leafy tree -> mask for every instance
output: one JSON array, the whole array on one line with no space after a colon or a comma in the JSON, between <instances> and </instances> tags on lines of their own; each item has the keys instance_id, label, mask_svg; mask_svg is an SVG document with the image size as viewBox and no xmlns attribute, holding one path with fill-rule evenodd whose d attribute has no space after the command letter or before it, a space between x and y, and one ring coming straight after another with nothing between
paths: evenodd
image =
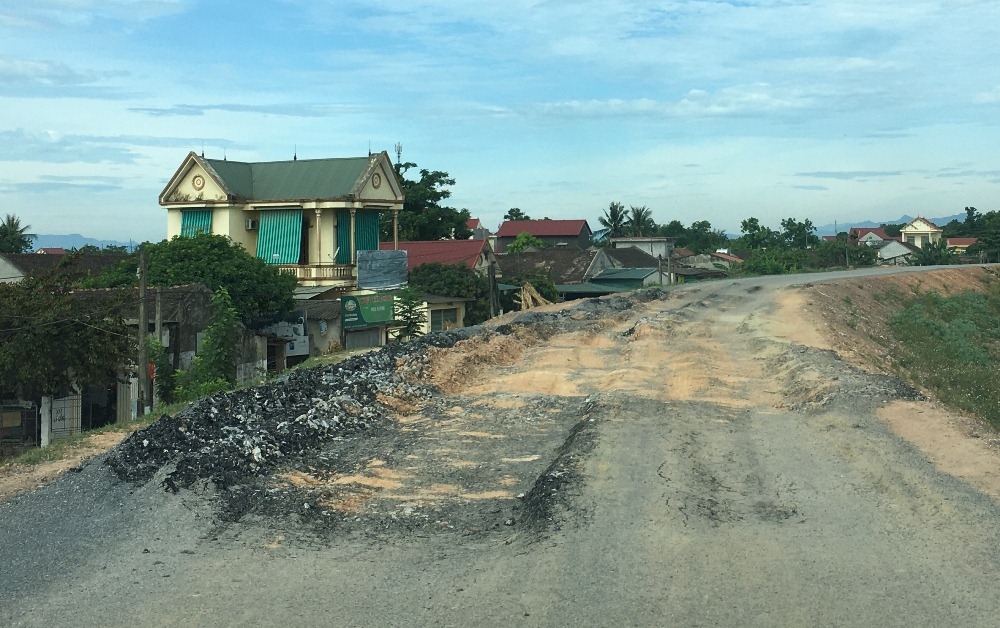
<instances>
[{"instance_id":1,"label":"leafy tree","mask_svg":"<svg viewBox=\"0 0 1000 628\"><path fill-rule=\"evenodd\" d=\"M474 300L466 303L466 311L465 324L470 325L478 325L490 317L490 291L489 280L476 272L464 264L450 264L430 263L421 265L411 270L408 276L408 284L422 293L465 298Z\"/></svg>"},{"instance_id":2,"label":"leafy tree","mask_svg":"<svg viewBox=\"0 0 1000 628\"><path fill-rule=\"evenodd\" d=\"M621 237L625 235L627 227L627 217L622 203L616 202L611 202L608 209L604 210L604 215L598 218L599 223L608 230L608 237L613 238Z\"/></svg>"},{"instance_id":3,"label":"leafy tree","mask_svg":"<svg viewBox=\"0 0 1000 628\"><path fill-rule=\"evenodd\" d=\"M125 302L136 297L128 291L75 291L71 279L57 273L38 277L29 277L17 283L0 283L0 387L6 395L29 394L61 395L69 391L71 385L105 388L114 382L121 367L127 363L134 352L134 336L125 324Z\"/></svg>"},{"instance_id":4,"label":"leafy tree","mask_svg":"<svg viewBox=\"0 0 1000 628\"><path fill-rule=\"evenodd\" d=\"M681 222L675 219L659 226L656 233L662 237L674 238L676 247L683 247L687 246L688 236L688 230Z\"/></svg>"},{"instance_id":5,"label":"leafy tree","mask_svg":"<svg viewBox=\"0 0 1000 628\"><path fill-rule=\"evenodd\" d=\"M239 244L222 235L200 233L191 237L177 237L154 244L145 243L141 247L148 252L147 281L150 286L172 286L196 283L202 283L214 292L221 288L225 288L240 320L249 321L266 314L289 311L294 307L293 292L297 282L292 275L280 273L277 268L251 255ZM93 287L106 287L136 285L137 253L126 257L115 269L103 274L88 284Z\"/></svg>"},{"instance_id":6,"label":"leafy tree","mask_svg":"<svg viewBox=\"0 0 1000 628\"><path fill-rule=\"evenodd\" d=\"M901 237L901 231L902 227L906 226L906 223L893 224L889 223L884 223L880 225L883 229L887 236L894 238Z\"/></svg>"},{"instance_id":7,"label":"leafy tree","mask_svg":"<svg viewBox=\"0 0 1000 628\"><path fill-rule=\"evenodd\" d=\"M190 368L177 374L177 387L175 395L178 400L189 401L222 390L230 389L235 386L237 373L237 360L239 356L239 324L236 310L225 288L218 288L211 298L211 318L209 327L205 331L201 354L195 357Z\"/></svg>"},{"instance_id":8,"label":"leafy tree","mask_svg":"<svg viewBox=\"0 0 1000 628\"><path fill-rule=\"evenodd\" d=\"M77 248L73 248L68 251L69 254L78 254L82 255L97 254L111 255L115 254L126 255L130 253L127 246L113 245L110 244L100 248L94 245L87 244Z\"/></svg>"},{"instance_id":9,"label":"leafy tree","mask_svg":"<svg viewBox=\"0 0 1000 628\"><path fill-rule=\"evenodd\" d=\"M758 250L776 246L780 244L781 240L779 234L767 227L761 226L757 218L752 217L741 221L741 232L740 245L744 248L750 250Z\"/></svg>"},{"instance_id":10,"label":"leafy tree","mask_svg":"<svg viewBox=\"0 0 1000 628\"><path fill-rule=\"evenodd\" d=\"M986 262L1000 262L1000 212L992 211L982 216L977 223L977 230L973 235L977 238L977 242L968 249L969 254L978 255Z\"/></svg>"},{"instance_id":11,"label":"leafy tree","mask_svg":"<svg viewBox=\"0 0 1000 628\"><path fill-rule=\"evenodd\" d=\"M167 404L173 403L176 399L177 377L178 373L174 368L171 358L161 341L153 336L147 336L148 357L154 366L154 385L158 399Z\"/></svg>"},{"instance_id":12,"label":"leafy tree","mask_svg":"<svg viewBox=\"0 0 1000 628\"><path fill-rule=\"evenodd\" d=\"M652 213L650 209L644 206L630 206L629 214L627 220L627 227L631 236L640 237L652 235L658 227L652 217Z\"/></svg>"},{"instance_id":13,"label":"leafy tree","mask_svg":"<svg viewBox=\"0 0 1000 628\"><path fill-rule=\"evenodd\" d=\"M0 225L0 253L12 253L17 254L29 252L33 246L33 242L36 236L27 232L31 225L21 225L20 219L16 216L12 214L7 214L4 220Z\"/></svg>"},{"instance_id":14,"label":"leafy tree","mask_svg":"<svg viewBox=\"0 0 1000 628\"><path fill-rule=\"evenodd\" d=\"M948 249L947 240L943 237L936 242L929 242L924 244L910 259L910 265L917 266L942 265L951 264L955 263L955 257L952 252Z\"/></svg>"},{"instance_id":15,"label":"leafy tree","mask_svg":"<svg viewBox=\"0 0 1000 628\"><path fill-rule=\"evenodd\" d=\"M509 209L506 213L503 218L504 220L513 221L518 221L531 220L530 216L526 215L520 208L515 207Z\"/></svg>"},{"instance_id":16,"label":"leafy tree","mask_svg":"<svg viewBox=\"0 0 1000 628\"><path fill-rule=\"evenodd\" d=\"M815 234L816 229L809 218L800 222L793 218L788 218L781 221L782 232L781 235L785 245L794 248L807 248L817 243L819 239Z\"/></svg>"},{"instance_id":17,"label":"leafy tree","mask_svg":"<svg viewBox=\"0 0 1000 628\"><path fill-rule=\"evenodd\" d=\"M406 174L417 166L414 162L396 163L395 168L397 179L405 196L403 209L399 215L399 235L401 239L421 241L447 239L465 239L471 237L472 233L468 228L467 222L472 216L467 209L458 210L441 204L452 195L448 187L455 185L455 180L447 172L418 169L420 177L417 181L406 178ZM385 215L382 222L382 238L389 241L392 237L391 215Z\"/></svg>"},{"instance_id":18,"label":"leafy tree","mask_svg":"<svg viewBox=\"0 0 1000 628\"><path fill-rule=\"evenodd\" d=\"M413 286L408 285L397 292L394 302L394 315L396 323L400 325L396 338L401 341L415 338L423 335L423 327L426 322L426 316L423 299L419 291Z\"/></svg>"},{"instance_id":19,"label":"leafy tree","mask_svg":"<svg viewBox=\"0 0 1000 628\"><path fill-rule=\"evenodd\" d=\"M545 247L545 243L538 238L527 232L521 232L516 237L505 249L505 252L513 253L523 251L530 248L541 249Z\"/></svg>"},{"instance_id":20,"label":"leafy tree","mask_svg":"<svg viewBox=\"0 0 1000 628\"><path fill-rule=\"evenodd\" d=\"M709 221L696 221L691 224L690 228L686 231L684 244L678 241L678 246L686 246L699 253L708 252L712 252L721 247L725 246L729 240L727 235L720 229L713 229Z\"/></svg>"}]
</instances>

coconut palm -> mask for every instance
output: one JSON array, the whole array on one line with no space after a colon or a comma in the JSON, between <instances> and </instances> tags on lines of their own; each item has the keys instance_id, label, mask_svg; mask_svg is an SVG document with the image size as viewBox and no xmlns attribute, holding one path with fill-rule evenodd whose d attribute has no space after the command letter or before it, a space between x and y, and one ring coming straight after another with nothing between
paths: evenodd
<instances>
[{"instance_id":1,"label":"coconut palm","mask_svg":"<svg viewBox=\"0 0 1000 628\"><path fill-rule=\"evenodd\" d=\"M636 237L651 236L656 230L657 226L652 217L651 210L644 205L642 206L631 206L626 223L629 231L632 236Z\"/></svg>"},{"instance_id":2,"label":"coconut palm","mask_svg":"<svg viewBox=\"0 0 1000 628\"><path fill-rule=\"evenodd\" d=\"M12 214L7 214L5 219L0 225L0 253L24 253L29 252L36 236L27 232L31 225L21 225L19 218Z\"/></svg>"},{"instance_id":3,"label":"coconut palm","mask_svg":"<svg viewBox=\"0 0 1000 628\"><path fill-rule=\"evenodd\" d=\"M604 228L608 229L608 237L615 238L624 236L626 234L627 220L623 203L612 202L607 210L604 211L604 215L598 218L599 222Z\"/></svg>"}]
</instances>

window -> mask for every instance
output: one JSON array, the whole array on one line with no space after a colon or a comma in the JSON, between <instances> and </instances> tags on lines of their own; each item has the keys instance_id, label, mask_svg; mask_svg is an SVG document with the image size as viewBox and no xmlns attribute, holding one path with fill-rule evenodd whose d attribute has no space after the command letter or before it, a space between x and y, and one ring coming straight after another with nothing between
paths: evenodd
<instances>
[{"instance_id":1,"label":"window","mask_svg":"<svg viewBox=\"0 0 1000 628\"><path fill-rule=\"evenodd\" d=\"M199 233L211 233L212 219L212 210L182 210L181 213L182 222L180 235L183 237L192 237Z\"/></svg>"},{"instance_id":2,"label":"window","mask_svg":"<svg viewBox=\"0 0 1000 628\"><path fill-rule=\"evenodd\" d=\"M256 255L268 264L283 265L299 264L302 248L304 222L301 208L289 210L269 210L260 212Z\"/></svg>"},{"instance_id":3,"label":"window","mask_svg":"<svg viewBox=\"0 0 1000 628\"><path fill-rule=\"evenodd\" d=\"M431 311L431 331L440 331L457 327L458 319L458 308L451 308L449 309L440 309Z\"/></svg>"}]
</instances>

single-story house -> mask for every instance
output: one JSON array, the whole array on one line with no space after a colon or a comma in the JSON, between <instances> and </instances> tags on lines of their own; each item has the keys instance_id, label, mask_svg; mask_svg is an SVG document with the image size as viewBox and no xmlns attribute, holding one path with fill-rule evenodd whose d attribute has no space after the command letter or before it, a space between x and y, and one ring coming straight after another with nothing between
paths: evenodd
<instances>
[{"instance_id":1,"label":"single-story house","mask_svg":"<svg viewBox=\"0 0 1000 628\"><path fill-rule=\"evenodd\" d=\"M896 240L887 240L877 249L878 263L881 265L906 265L910 257L920 249L914 245Z\"/></svg>"},{"instance_id":2,"label":"single-story house","mask_svg":"<svg viewBox=\"0 0 1000 628\"><path fill-rule=\"evenodd\" d=\"M884 242L892 240L898 240L901 238L894 238L886 234L883 227L858 227L848 230L848 242L861 245L874 246L880 246Z\"/></svg>"},{"instance_id":3,"label":"single-story house","mask_svg":"<svg viewBox=\"0 0 1000 628\"><path fill-rule=\"evenodd\" d=\"M497 233L496 253L503 253L519 234L526 232L542 241L547 247L585 249L590 248L592 232L586 220L521 220L515 221L507 220L502 223Z\"/></svg>"},{"instance_id":4,"label":"single-story house","mask_svg":"<svg viewBox=\"0 0 1000 628\"><path fill-rule=\"evenodd\" d=\"M473 233L470 239L479 240L488 240L492 235L487 227L483 224L479 218L471 218L467 220L466 227Z\"/></svg>"},{"instance_id":5,"label":"single-story house","mask_svg":"<svg viewBox=\"0 0 1000 628\"><path fill-rule=\"evenodd\" d=\"M665 260L669 259L673 253L676 238L670 237L619 237L615 238L610 238L610 244L612 249L621 249L636 248L646 253L655 259L661 258Z\"/></svg>"},{"instance_id":6,"label":"single-story house","mask_svg":"<svg viewBox=\"0 0 1000 628\"><path fill-rule=\"evenodd\" d=\"M399 241L397 247L407 252L407 270L411 271L421 265L431 263L439 263L445 265L462 264L485 276L491 264L495 264L496 258L488 241L483 239L465 240L405 241ZM393 250L393 243L387 242L380 244L380 250Z\"/></svg>"},{"instance_id":7,"label":"single-story house","mask_svg":"<svg viewBox=\"0 0 1000 628\"><path fill-rule=\"evenodd\" d=\"M953 238L947 238L947 245L950 250L959 255L963 255L967 253L968 248L975 244L979 240L974 237L955 237Z\"/></svg>"}]
</instances>

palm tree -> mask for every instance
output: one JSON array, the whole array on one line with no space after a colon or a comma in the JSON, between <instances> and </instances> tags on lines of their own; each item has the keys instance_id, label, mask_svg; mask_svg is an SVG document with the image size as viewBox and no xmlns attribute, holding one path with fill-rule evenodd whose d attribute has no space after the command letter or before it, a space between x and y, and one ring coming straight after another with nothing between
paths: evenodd
<instances>
[{"instance_id":1,"label":"palm tree","mask_svg":"<svg viewBox=\"0 0 1000 628\"><path fill-rule=\"evenodd\" d=\"M27 253L32 247L32 243L36 236L27 232L31 225L21 225L19 218L12 214L7 214L5 220L0 225L0 253Z\"/></svg>"},{"instance_id":2,"label":"palm tree","mask_svg":"<svg viewBox=\"0 0 1000 628\"><path fill-rule=\"evenodd\" d=\"M654 233L657 227L655 222L652 218L651 211L648 207L644 206L631 206L626 225L632 236L637 237L642 237Z\"/></svg>"},{"instance_id":3,"label":"palm tree","mask_svg":"<svg viewBox=\"0 0 1000 628\"><path fill-rule=\"evenodd\" d=\"M612 202L607 210L604 211L604 215L598 218L599 222L604 228L608 229L608 237L613 238L621 237L626 234L627 221L623 203Z\"/></svg>"}]
</instances>

